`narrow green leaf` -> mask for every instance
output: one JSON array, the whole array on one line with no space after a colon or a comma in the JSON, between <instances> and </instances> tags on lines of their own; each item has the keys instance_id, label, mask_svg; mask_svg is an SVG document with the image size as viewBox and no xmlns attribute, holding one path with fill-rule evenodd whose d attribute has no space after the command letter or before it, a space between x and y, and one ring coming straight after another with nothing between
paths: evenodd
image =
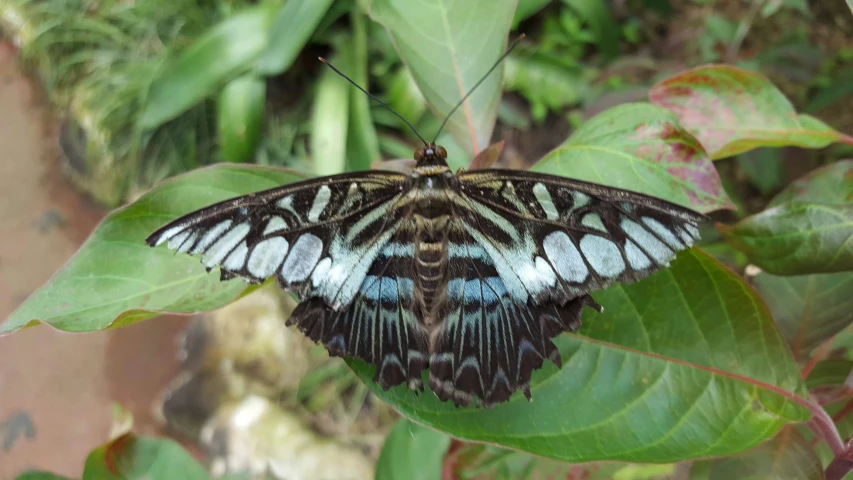
<instances>
[{"instance_id":1,"label":"narrow green leaf","mask_svg":"<svg viewBox=\"0 0 853 480\"><path fill-rule=\"evenodd\" d=\"M779 330L787 341L796 358L807 358L812 350L847 327L853 320L853 273L803 275L799 276L775 276L764 272L755 277L754 282L755 287L768 304Z\"/></svg>"},{"instance_id":2,"label":"narrow green leaf","mask_svg":"<svg viewBox=\"0 0 853 480\"><path fill-rule=\"evenodd\" d=\"M334 0L287 0L276 15L272 23L269 44L258 61L257 66L258 73L268 76L279 75L288 69L306 44L328 10Z\"/></svg>"},{"instance_id":3,"label":"narrow green leaf","mask_svg":"<svg viewBox=\"0 0 853 480\"><path fill-rule=\"evenodd\" d=\"M404 61L436 115L442 119L461 98L488 70L504 49L516 4L516 0L474 0L463 2L415 2L407 0L373 0L369 12L371 18L385 27ZM501 71L500 66L456 112L446 127L456 140L471 156L488 146L496 120L501 91ZM433 136L432 131L423 135Z\"/></svg>"},{"instance_id":4,"label":"narrow green leaf","mask_svg":"<svg viewBox=\"0 0 853 480\"><path fill-rule=\"evenodd\" d=\"M727 242L747 255L752 263L770 273L781 275L797 275L813 273L833 273L853 270L853 203L845 205L788 202L744 219L733 226L718 226Z\"/></svg>"},{"instance_id":5,"label":"narrow green leaf","mask_svg":"<svg viewBox=\"0 0 853 480\"><path fill-rule=\"evenodd\" d=\"M304 179L292 171L247 165L223 164L190 172L160 184L131 205L110 214L99 226L70 261L4 321L0 322L0 334L14 331L34 322L43 322L61 330L80 332L130 324L153 317L162 312L195 313L221 307L239 297L248 287L238 279L221 283L217 274L208 274L198 259L185 255L177 255L165 248L152 249L143 242L147 236L168 221L197 209L225 199L278 186Z\"/></svg>"},{"instance_id":6,"label":"narrow green leaf","mask_svg":"<svg viewBox=\"0 0 853 480\"><path fill-rule=\"evenodd\" d=\"M656 196L703 212L733 207L721 184L715 168L700 144L694 137L679 127L676 116L665 109L653 105L636 103L621 105L603 112L586 122L562 145L544 157L531 170L558 175L563 174L578 179L636 191Z\"/></svg>"},{"instance_id":7,"label":"narrow green leaf","mask_svg":"<svg viewBox=\"0 0 853 480\"><path fill-rule=\"evenodd\" d=\"M410 71L406 67L401 67L391 75L391 79L387 87L386 92L389 106L404 118L410 122L414 123L422 117L427 107L426 100L417 85ZM399 121L401 130L409 128Z\"/></svg>"},{"instance_id":8,"label":"narrow green leaf","mask_svg":"<svg viewBox=\"0 0 853 480\"><path fill-rule=\"evenodd\" d=\"M713 159L729 157L758 147L798 146L805 148L821 148L838 141L853 143L852 139L834 130L822 122L807 115L798 115L789 101L768 79L758 73L724 65L702 66L676 75L657 83L648 94L652 102L670 109L678 115L680 123L700 140Z\"/></svg>"},{"instance_id":9,"label":"narrow green leaf","mask_svg":"<svg viewBox=\"0 0 853 480\"><path fill-rule=\"evenodd\" d=\"M253 74L249 74L230 81L220 93L217 105L217 125L222 159L228 162L236 163L247 162L252 160L259 141L263 124L265 109L266 81Z\"/></svg>"},{"instance_id":10,"label":"narrow green leaf","mask_svg":"<svg viewBox=\"0 0 853 480\"><path fill-rule=\"evenodd\" d=\"M317 84L312 114L310 137L309 141L315 174L319 176L341 173L345 170L346 162L346 150L349 119L349 113L351 86L348 82L332 70L327 68L323 72ZM349 71L349 57L343 54L335 56L331 63L343 71ZM348 48L344 47L341 52L348 52Z\"/></svg>"},{"instance_id":11,"label":"narrow green leaf","mask_svg":"<svg viewBox=\"0 0 853 480\"><path fill-rule=\"evenodd\" d=\"M824 480L823 468L820 460L809 442L798 433L796 429L788 427L784 429L772 440L744 454L714 461L708 480L753 480L762 479L785 480Z\"/></svg>"},{"instance_id":12,"label":"narrow green leaf","mask_svg":"<svg viewBox=\"0 0 853 480\"><path fill-rule=\"evenodd\" d=\"M368 170L373 163L381 160L378 138L375 125L371 115L370 102L369 97L356 90L351 88L350 93L351 103L347 145L347 170L351 171ZM351 68L349 74L354 81L369 91L368 78L368 54L367 49L368 41L366 24L367 20L366 16L354 9L350 16L350 22L352 30L352 41L350 51L351 59L349 63Z\"/></svg>"},{"instance_id":13,"label":"narrow green leaf","mask_svg":"<svg viewBox=\"0 0 853 480\"><path fill-rule=\"evenodd\" d=\"M119 480L130 479L167 480L178 478L185 480L208 480L210 477L202 466L176 442L170 439L137 436L130 434L125 434L99 447L91 453L86 460L82 480Z\"/></svg>"},{"instance_id":14,"label":"narrow green leaf","mask_svg":"<svg viewBox=\"0 0 853 480\"><path fill-rule=\"evenodd\" d=\"M248 9L225 20L200 37L176 59L168 64L164 72L153 82L140 121L142 128L154 128L176 117L210 95L232 78L250 69L251 65L266 47L271 6L265 5Z\"/></svg>"},{"instance_id":15,"label":"narrow green leaf","mask_svg":"<svg viewBox=\"0 0 853 480\"><path fill-rule=\"evenodd\" d=\"M760 298L739 277L697 249L682 252L670 267L639 283L614 287L593 295L605 308L602 315L587 310L581 332L556 338L564 362L561 370L549 365L535 373L531 383L532 403L520 395L491 409L457 408L426 392L418 396L401 386L385 391L371 380L375 369L358 360L347 360L372 391L407 417L460 438L496 444L564 461L618 460L636 462L671 462L691 458L734 454L772 437L785 423L809 419L809 412L793 400L806 395L797 367Z\"/></svg>"},{"instance_id":16,"label":"narrow green leaf","mask_svg":"<svg viewBox=\"0 0 853 480\"><path fill-rule=\"evenodd\" d=\"M443 433L416 424L406 419L399 419L385 441L376 466L376 480L394 480L398 479L417 480L432 480L441 478L442 464L450 443L450 438Z\"/></svg>"}]
</instances>

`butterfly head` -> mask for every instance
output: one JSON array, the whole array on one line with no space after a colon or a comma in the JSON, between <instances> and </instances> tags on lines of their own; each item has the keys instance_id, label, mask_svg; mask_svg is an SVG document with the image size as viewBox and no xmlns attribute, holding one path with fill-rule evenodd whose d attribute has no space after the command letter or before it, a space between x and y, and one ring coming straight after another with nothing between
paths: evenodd
<instances>
[{"instance_id":1,"label":"butterfly head","mask_svg":"<svg viewBox=\"0 0 853 480\"><path fill-rule=\"evenodd\" d=\"M447 152L444 147L437 145L433 142L429 142L423 147L416 150L414 154L414 158L417 162L417 166L423 166L438 165L447 166L446 162Z\"/></svg>"}]
</instances>

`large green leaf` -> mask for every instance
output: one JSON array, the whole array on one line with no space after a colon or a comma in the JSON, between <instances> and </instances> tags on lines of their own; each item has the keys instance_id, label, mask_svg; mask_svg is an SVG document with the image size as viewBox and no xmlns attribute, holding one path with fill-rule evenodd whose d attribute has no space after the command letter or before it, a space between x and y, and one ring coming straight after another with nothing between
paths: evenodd
<instances>
[{"instance_id":1,"label":"large green leaf","mask_svg":"<svg viewBox=\"0 0 853 480\"><path fill-rule=\"evenodd\" d=\"M796 275L814 273L829 273L853 270L853 203L846 205L835 205L815 203L786 203L749 217L732 226L718 226L726 239L733 246L747 255L751 262L768 272L781 275Z\"/></svg>"},{"instance_id":2,"label":"large green leaf","mask_svg":"<svg viewBox=\"0 0 853 480\"><path fill-rule=\"evenodd\" d=\"M516 0L441 0L435 1L375 0L370 5L369 16L386 28L401 56L436 115L443 118L463 96L488 70L504 49L516 4ZM447 128L460 145L471 155L487 147L496 121L501 92L501 74L499 69L484 81L448 122Z\"/></svg>"},{"instance_id":3,"label":"large green leaf","mask_svg":"<svg viewBox=\"0 0 853 480\"><path fill-rule=\"evenodd\" d=\"M95 449L86 460L82 480L121 480L130 479L167 480L179 478L183 480L209 480L209 476L203 467L186 451L171 439L136 436L131 434L125 434Z\"/></svg>"},{"instance_id":4,"label":"large green leaf","mask_svg":"<svg viewBox=\"0 0 853 480\"><path fill-rule=\"evenodd\" d=\"M688 458L734 454L755 445L775 434L786 422L806 420L810 413L796 401L806 395L797 367L760 298L739 277L697 249L682 252L670 267L636 284L614 287L593 295L605 309L603 315L587 310L581 332L556 338L564 362L561 370L549 365L535 373L531 385L533 401L528 403L521 394L491 409L456 408L428 393L416 395L402 386L385 391L371 380L374 368L354 359L347 361L375 393L408 418L464 439L497 444L564 461L619 460L637 462L672 462Z\"/></svg>"},{"instance_id":5,"label":"large green leaf","mask_svg":"<svg viewBox=\"0 0 853 480\"><path fill-rule=\"evenodd\" d=\"M206 97L212 94L229 80L250 69L253 61L261 55L267 45L269 21L273 11L271 5L262 5L236 14L214 27L198 39L178 57L169 62L162 74L154 81L149 92L145 108L141 114L140 125L146 128L154 128L176 117Z\"/></svg>"},{"instance_id":6,"label":"large green leaf","mask_svg":"<svg viewBox=\"0 0 853 480\"><path fill-rule=\"evenodd\" d=\"M677 74L660 82L652 88L649 95L652 102L670 109L678 115L680 123L700 140L712 158L717 159L732 156L760 146L797 146L807 148L820 148L838 141L853 143L853 139L840 133L813 117L796 113L793 106L777 88L762 74L726 65L713 65L700 67Z\"/></svg>"},{"instance_id":7,"label":"large green leaf","mask_svg":"<svg viewBox=\"0 0 853 480\"><path fill-rule=\"evenodd\" d=\"M266 81L253 74L248 74L230 81L220 93L217 104L217 129L219 134L220 152L222 159L228 162L237 163L247 162L253 159L261 134L265 110L266 88Z\"/></svg>"},{"instance_id":8,"label":"large green leaf","mask_svg":"<svg viewBox=\"0 0 853 480\"><path fill-rule=\"evenodd\" d=\"M806 359L812 350L847 327L853 320L853 273L821 274L794 276L778 276L762 273L755 277L754 282L755 287L768 304L779 330L787 341L796 358Z\"/></svg>"},{"instance_id":9,"label":"large green leaf","mask_svg":"<svg viewBox=\"0 0 853 480\"><path fill-rule=\"evenodd\" d=\"M675 115L663 108L648 104L637 103L621 105L603 112L586 122L562 145L547 155L533 167L534 171L559 175L569 171L571 177L649 194L704 212L733 206L722 186L715 168L700 144L694 137L679 127Z\"/></svg>"},{"instance_id":10,"label":"large green leaf","mask_svg":"<svg viewBox=\"0 0 853 480\"><path fill-rule=\"evenodd\" d=\"M443 460L450 444L450 438L443 433L413 423L405 419L399 419L385 441L376 466L376 480L394 480L398 479L417 480L432 480L441 478Z\"/></svg>"},{"instance_id":11,"label":"large green leaf","mask_svg":"<svg viewBox=\"0 0 853 480\"><path fill-rule=\"evenodd\" d=\"M772 200L769 209L745 219L731 227L723 226L718 227L731 245L747 254L751 262L771 273L786 275L841 272L853 270L853 161L847 160L814 171L794 182Z\"/></svg>"},{"instance_id":12,"label":"large green leaf","mask_svg":"<svg viewBox=\"0 0 853 480\"><path fill-rule=\"evenodd\" d=\"M347 143L347 170L351 171L368 170L374 162L381 161L377 131L371 113L369 97L356 90L351 89L351 97L350 114ZM369 91L368 76L368 50L367 17L355 8L350 15L350 21L353 32L351 48L350 75L352 80Z\"/></svg>"},{"instance_id":13,"label":"large green leaf","mask_svg":"<svg viewBox=\"0 0 853 480\"><path fill-rule=\"evenodd\" d=\"M352 87L346 80L330 69L325 69L317 83L312 112L310 139L311 154L314 167L314 173L319 176L335 174L345 170L346 160L347 135L350 115L349 111ZM337 67L347 71L350 63L349 46L345 46L340 49L340 53L333 58L333 64L338 63Z\"/></svg>"},{"instance_id":14,"label":"large green leaf","mask_svg":"<svg viewBox=\"0 0 853 480\"><path fill-rule=\"evenodd\" d=\"M710 471L709 475L701 477L690 477L695 480L701 478L709 480L759 480L763 479L784 480L824 480L824 476L821 462L808 440L804 439L794 428L785 428L771 441L764 444L743 454L714 461Z\"/></svg>"},{"instance_id":15,"label":"large green leaf","mask_svg":"<svg viewBox=\"0 0 853 480\"><path fill-rule=\"evenodd\" d=\"M197 258L176 254L164 248L152 249L145 244L144 239L157 228L178 216L227 198L269 188L299 180L300 176L291 171L246 165L216 165L173 178L158 186L128 207L115 211L104 220L71 260L0 325L0 334L16 330L32 322L41 321L66 331L89 331L125 325L150 318L162 312L191 313L218 308L234 300L247 288L240 279L221 283L217 273L208 274Z\"/></svg>"}]
</instances>

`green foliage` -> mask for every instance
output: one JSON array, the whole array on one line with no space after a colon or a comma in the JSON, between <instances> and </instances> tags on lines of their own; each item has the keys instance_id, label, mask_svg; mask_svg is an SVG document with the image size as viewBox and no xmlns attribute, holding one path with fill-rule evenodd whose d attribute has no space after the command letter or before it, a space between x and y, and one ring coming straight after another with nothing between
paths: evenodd
<instances>
[{"instance_id":1,"label":"green foliage","mask_svg":"<svg viewBox=\"0 0 853 480\"><path fill-rule=\"evenodd\" d=\"M549 365L533 375L531 404L519 396L492 409L459 408L400 386L384 392L373 381L374 369L355 359L346 362L373 393L404 415L384 443L376 478L434 478L450 472L460 478L571 478L632 480L675 476L675 462L719 456L694 463L690 478L706 480L760 478L825 479L820 457L795 424L804 422L841 457L845 447L814 394L829 389L839 395L852 366L845 350L824 362L813 352L845 332L853 319L853 160L831 161L790 183L779 146L819 149L834 143L853 145L851 137L803 113L761 73L727 65L708 65L672 75L650 88L649 103L624 103L592 115L531 169L646 193L708 214L739 205L738 221L716 213L717 232L702 231L709 243L678 255L671 267L643 281L594 293L606 312L585 311L583 329L556 339L565 366L559 370ZM96 14L111 21L107 28L85 15L81 0L37 17L45 27L30 35L29 58L61 58L44 76L48 86L70 104L72 86L89 88L71 108L83 113L103 102L94 124L116 126L105 134L87 129L93 139L106 138L100 151L134 159L129 177L146 171L138 186L218 159L294 166L317 175L369 169L386 156L410 159L414 136L405 124L313 59L319 54L398 111L429 140L448 111L494 62L521 21L536 26L530 36L451 118L438 142L449 150L452 167L481 167L492 163L504 144L490 144L498 116L522 131L553 115L571 117L567 110L635 80L617 73L598 79L620 53L648 34L636 18L616 20L606 1L481 0L466 2L386 0L292 0L249 5L235 1L211 15L183 2L160 12L142 2L126 8L108 1ZM131 324L164 312L193 313L221 307L251 290L238 280L222 282L193 258L147 247L142 239L165 222L213 202L303 179L296 171L232 164L199 169L166 181L104 220L72 260L0 325L3 334L40 322L68 331L91 331ZM162 472L181 471L180 478L206 478L206 473L173 443L127 435L93 452L83 478L111 478L117 466L131 477L166 478ZM807 12L803 1L770 1L751 8L752 16L734 22L721 15L706 15L698 46L705 61L718 59L743 40L752 18ZM355 381L335 364L309 373L298 398L317 410ZM802 111L822 112L851 89L822 70L818 93ZM500 103L503 91L516 91L530 111ZM642 3L662 15L672 10L670 3L648 0ZM782 49L752 61L753 68L792 51ZM122 187L106 196L115 203L133 182L124 178ZM738 273L747 263L762 270L743 279ZM89 41L68 41L68 31L84 32ZM150 8L153 30L137 19ZM734 157L735 179L720 159ZM746 198L738 188L747 183L758 198ZM347 384L327 389L326 380L341 377ZM350 403L361 406L366 390L359 389ZM59 478L33 471L28 478ZM156 159L180 158L178 167ZM636 465L617 462L655 462L663 465Z\"/></svg>"}]
</instances>

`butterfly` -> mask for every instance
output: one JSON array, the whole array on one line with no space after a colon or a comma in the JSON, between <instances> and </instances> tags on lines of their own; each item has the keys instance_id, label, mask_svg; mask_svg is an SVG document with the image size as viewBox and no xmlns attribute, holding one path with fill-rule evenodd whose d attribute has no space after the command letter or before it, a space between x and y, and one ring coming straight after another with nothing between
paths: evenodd
<instances>
[{"instance_id":1,"label":"butterfly","mask_svg":"<svg viewBox=\"0 0 853 480\"><path fill-rule=\"evenodd\" d=\"M424 390L422 371L428 369L428 387L443 401L488 406L507 401L518 390L530 399L530 376L548 360L561 367L561 357L552 339L563 332L579 329L583 306L603 310L589 293L619 283L635 282L666 266L679 251L690 247L699 236L698 223L704 216L686 208L639 193L556 176L523 171L496 169L451 172L447 164L447 150L431 141L415 151L416 166L410 174L388 171L368 171L317 178L227 200L188 214L158 229L146 240L151 247L163 244L177 252L199 255L208 270L219 268L222 280L239 277L252 284L272 278L302 299L287 322L326 347L331 355L358 358L376 366L375 380L384 390L403 383L416 392Z\"/></svg>"}]
</instances>

